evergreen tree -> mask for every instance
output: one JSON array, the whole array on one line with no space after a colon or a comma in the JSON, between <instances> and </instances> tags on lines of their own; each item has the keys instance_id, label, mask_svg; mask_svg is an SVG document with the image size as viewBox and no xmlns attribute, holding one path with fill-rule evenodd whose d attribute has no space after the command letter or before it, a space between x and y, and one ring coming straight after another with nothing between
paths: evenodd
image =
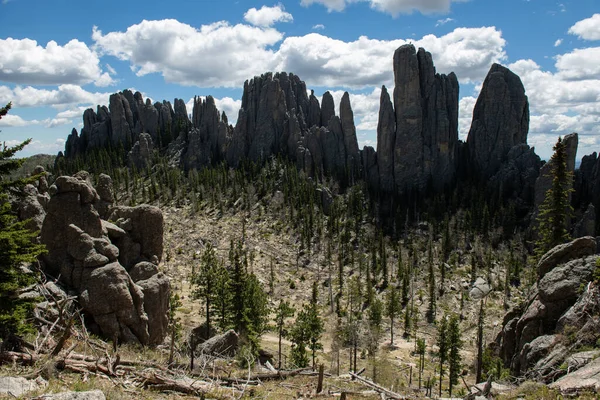
<instances>
[{"instance_id":1,"label":"evergreen tree","mask_svg":"<svg viewBox=\"0 0 600 400\"><path fill-rule=\"evenodd\" d=\"M445 314L444 317L440 321L438 327L438 335L437 340L439 360L439 395L441 398L442 389L442 385L444 373L444 366L447 360L448 354L448 320Z\"/></svg>"},{"instance_id":2,"label":"evergreen tree","mask_svg":"<svg viewBox=\"0 0 600 400\"><path fill-rule=\"evenodd\" d=\"M194 289L191 296L196 299L201 299L205 302L206 324L206 331L205 335L206 339L210 338L211 324L211 316L213 308L213 302L216 298L217 283L219 268L219 262L214 248L211 243L208 243L202 255L200 262L200 268L193 273L191 280Z\"/></svg>"},{"instance_id":3,"label":"evergreen tree","mask_svg":"<svg viewBox=\"0 0 600 400\"><path fill-rule=\"evenodd\" d=\"M458 384L458 380L461 372L461 360L460 351L463 345L460 332L459 319L457 315L453 314L449 319L447 336L448 338L448 346L449 354L448 358L449 366L449 394L452 398L452 389L454 385Z\"/></svg>"},{"instance_id":4,"label":"evergreen tree","mask_svg":"<svg viewBox=\"0 0 600 400\"><path fill-rule=\"evenodd\" d=\"M437 306L436 299L436 287L434 267L432 258L430 256L429 263L429 271L428 275L429 291L429 303L426 316L429 323L433 323L435 320L436 310Z\"/></svg>"},{"instance_id":5,"label":"evergreen tree","mask_svg":"<svg viewBox=\"0 0 600 400\"><path fill-rule=\"evenodd\" d=\"M275 321L278 334L278 369L281 369L282 338L287 336L288 332L285 326L285 322L287 318L291 318L295 313L295 309L290 306L289 302L281 300L277 309L276 310Z\"/></svg>"},{"instance_id":6,"label":"evergreen tree","mask_svg":"<svg viewBox=\"0 0 600 400\"><path fill-rule=\"evenodd\" d=\"M176 315L178 311L182 305L179 295L171 291L169 298L169 321L168 330L171 335L169 357L169 365L173 363L175 343L181 336L181 334L183 327L181 323L181 319Z\"/></svg>"},{"instance_id":7,"label":"evergreen tree","mask_svg":"<svg viewBox=\"0 0 600 400\"><path fill-rule=\"evenodd\" d=\"M566 145L559 136L556 144L553 148L554 152L550 160L551 165L552 187L546 192L544 202L540 205L538 218L539 230L538 229L539 238L536 244L536 253L539 258L546 252L556 246L569 240L570 236L567 229L567 225L573 210L569 201L570 194L573 190L572 187L572 173L567 170L567 162Z\"/></svg>"},{"instance_id":8,"label":"evergreen tree","mask_svg":"<svg viewBox=\"0 0 600 400\"><path fill-rule=\"evenodd\" d=\"M392 285L387 293L386 306L386 314L390 319L390 325L391 345L394 346L394 323L396 318L401 311L401 305L400 298L398 295L398 291L395 285Z\"/></svg>"},{"instance_id":9,"label":"evergreen tree","mask_svg":"<svg viewBox=\"0 0 600 400\"><path fill-rule=\"evenodd\" d=\"M7 190L12 187L20 187L32 179L8 180L7 175L22 166L23 160L13 158L15 154L31 142L31 138L19 144L11 147L3 145L0 151L0 339L2 339L2 347L6 348L16 345L15 337L32 330L27 320L35 302L30 299L19 299L16 295L17 291L35 282L36 278L33 273L24 273L21 269L22 264L34 262L44 250L44 246L35 244L33 241L38 232L32 232L25 228L27 221L19 221L14 213L8 200ZM0 119L7 114L11 107L11 102L4 107L0 108Z\"/></svg>"},{"instance_id":10,"label":"evergreen tree","mask_svg":"<svg viewBox=\"0 0 600 400\"><path fill-rule=\"evenodd\" d=\"M313 368L315 367L315 356L317 350L322 349L322 345L320 342L320 338L324 330L323 322L319 316L317 304L317 288L316 283L313 286L313 291L311 301L305 305L298 315L294 326L291 330L289 336L292 343L291 359L296 366L301 368L307 366L309 362L308 355L306 351L306 345L311 349Z\"/></svg>"}]
</instances>

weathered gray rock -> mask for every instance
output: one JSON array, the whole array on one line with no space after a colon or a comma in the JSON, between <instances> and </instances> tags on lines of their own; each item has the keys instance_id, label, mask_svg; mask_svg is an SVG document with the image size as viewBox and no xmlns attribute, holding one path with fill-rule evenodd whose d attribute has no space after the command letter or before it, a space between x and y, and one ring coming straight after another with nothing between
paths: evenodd
<instances>
[{"instance_id":1,"label":"weathered gray rock","mask_svg":"<svg viewBox=\"0 0 600 400\"><path fill-rule=\"evenodd\" d=\"M596 252L596 238L589 236L587 237L578 238L570 242L555 247L542 256L537 266L538 274L541 278L549 271L556 266L567 262L571 260L591 255Z\"/></svg>"},{"instance_id":2,"label":"weathered gray rock","mask_svg":"<svg viewBox=\"0 0 600 400\"><path fill-rule=\"evenodd\" d=\"M596 268L597 256L590 256L582 258L577 258L560 265L554 267L540 279L539 284L533 288L532 293L522 309L512 311L504 317L503 328L497 339L499 354L507 366L511 367L514 374L524 374L535 364L540 363L534 369L543 374L556 366L555 364L561 364L568 355L568 351L555 346L555 342L550 346L532 345L533 341L540 336L551 335L562 331L567 324L571 323L584 313L588 317L573 326L578 330L576 337L587 338L582 344L594 343L600 331L600 317L595 318L593 309L591 314L577 306L576 303L584 304L584 300L578 299L581 288L586 286L592 278ZM541 344L549 342L539 339Z\"/></svg>"},{"instance_id":3,"label":"weathered gray rock","mask_svg":"<svg viewBox=\"0 0 600 400\"><path fill-rule=\"evenodd\" d=\"M164 222L162 211L158 207L147 205L141 205L136 207L117 206L112 209L109 219L113 221L118 221L120 220L129 221L128 226L117 224L128 233L132 241L140 245L140 254L144 261L152 261L156 259L156 263L162 259ZM118 242L117 245L122 252L129 243ZM130 266L127 263L126 267ZM141 260L135 260L136 262Z\"/></svg>"},{"instance_id":4,"label":"weathered gray rock","mask_svg":"<svg viewBox=\"0 0 600 400\"><path fill-rule=\"evenodd\" d=\"M313 126L321 127L321 111L318 99L314 96L314 92L315 91L311 90L311 94L309 97L309 103L307 115L307 125L309 128Z\"/></svg>"},{"instance_id":5,"label":"weathered gray rock","mask_svg":"<svg viewBox=\"0 0 600 400\"><path fill-rule=\"evenodd\" d=\"M380 100L379 117L377 131L377 160L379 175L379 186L382 191L392 193L395 187L394 172L394 160L396 129L394 108L387 90L383 85Z\"/></svg>"},{"instance_id":6,"label":"weathered gray rock","mask_svg":"<svg viewBox=\"0 0 600 400\"><path fill-rule=\"evenodd\" d=\"M322 99L321 118L321 126L326 127L329 125L329 122L334 115L335 117L335 106L333 97L329 91L326 91L323 95Z\"/></svg>"},{"instance_id":7,"label":"weathered gray rock","mask_svg":"<svg viewBox=\"0 0 600 400\"><path fill-rule=\"evenodd\" d=\"M34 380L29 380L25 378L21 377L16 377L2 376L0 379L0 395L5 395L13 398L17 398L22 396L30 392L45 388L49 383L40 377Z\"/></svg>"},{"instance_id":8,"label":"weathered gray rock","mask_svg":"<svg viewBox=\"0 0 600 400\"><path fill-rule=\"evenodd\" d=\"M360 158L353 113L348 92L345 92L340 103L340 119L342 128L344 145L346 156L346 167L350 174L350 181L351 185L359 176L361 162Z\"/></svg>"},{"instance_id":9,"label":"weathered gray rock","mask_svg":"<svg viewBox=\"0 0 600 400\"><path fill-rule=\"evenodd\" d=\"M534 202L535 188L542 164L539 156L535 154L534 149L525 144L519 144L512 147L509 151L499 170L488 180L488 186L494 189L497 197L508 200L509 199L523 202L523 208L527 211Z\"/></svg>"},{"instance_id":10,"label":"weathered gray rock","mask_svg":"<svg viewBox=\"0 0 600 400\"><path fill-rule=\"evenodd\" d=\"M492 290L491 286L482 278L478 278L474 283L472 288L469 293L470 298L474 300L479 300L483 298L489 294Z\"/></svg>"},{"instance_id":11,"label":"weathered gray rock","mask_svg":"<svg viewBox=\"0 0 600 400\"><path fill-rule=\"evenodd\" d=\"M41 231L41 242L46 245L48 252L43 257L51 274L55 276L59 276L61 265L65 262L70 239L67 227L73 224L79 228L92 238L100 238L102 234L102 226L99 215L92 203L97 197L96 191L84 181L71 177L61 177L56 180L54 187L55 194L51 197Z\"/></svg>"},{"instance_id":12,"label":"weathered gray rock","mask_svg":"<svg viewBox=\"0 0 600 400\"><path fill-rule=\"evenodd\" d=\"M562 392L571 394L576 393L580 390L591 390L596 392L600 390L600 358L597 358L585 366L572 373L566 375L555 382L550 384L549 387L553 389L557 389Z\"/></svg>"},{"instance_id":13,"label":"weathered gray rock","mask_svg":"<svg viewBox=\"0 0 600 400\"><path fill-rule=\"evenodd\" d=\"M149 262L140 262L131 268L128 272L134 282L136 283L140 281L146 280L158 274L158 266Z\"/></svg>"},{"instance_id":14,"label":"weathered gray rock","mask_svg":"<svg viewBox=\"0 0 600 400\"><path fill-rule=\"evenodd\" d=\"M225 158L226 146L227 142L232 134L232 129L228 122L225 113L220 114L218 109L212 96L208 96L204 99L199 97L194 98L192 121L193 128L189 130L186 134L179 137L176 143L173 143L173 148L169 147L168 153L170 158L179 158L179 163L185 170L198 169L207 166L216 164Z\"/></svg>"},{"instance_id":15,"label":"weathered gray rock","mask_svg":"<svg viewBox=\"0 0 600 400\"><path fill-rule=\"evenodd\" d=\"M168 324L169 320L168 316L170 289L170 283L168 277L162 273L158 273L146 279L135 282L142 290L144 297L144 310L149 319L148 328L149 335L148 344L155 345L161 344L163 340L168 334Z\"/></svg>"},{"instance_id":16,"label":"weathered gray rock","mask_svg":"<svg viewBox=\"0 0 600 400\"><path fill-rule=\"evenodd\" d=\"M574 227L574 236L576 237L595 236L596 228L596 211L594 205L590 203L588 206L581 219Z\"/></svg>"},{"instance_id":17,"label":"weathered gray rock","mask_svg":"<svg viewBox=\"0 0 600 400\"><path fill-rule=\"evenodd\" d=\"M196 352L200 354L216 356L233 356L237 352L239 337L235 331L230 330L222 334L212 337L196 347Z\"/></svg>"},{"instance_id":18,"label":"weathered gray rock","mask_svg":"<svg viewBox=\"0 0 600 400\"><path fill-rule=\"evenodd\" d=\"M94 321L98 326L100 334L112 339L116 338L121 342L139 342L143 344L149 343L148 324L148 318L144 310L144 296L141 288L135 284L125 270L117 261L97 268L83 268L82 273L80 292L80 301L85 310L94 317Z\"/></svg>"},{"instance_id":19,"label":"weathered gray rock","mask_svg":"<svg viewBox=\"0 0 600 400\"><path fill-rule=\"evenodd\" d=\"M55 394L44 394L42 399L53 400L105 400L106 398L103 392L99 390L92 390L94 391L72 392L63 392Z\"/></svg>"},{"instance_id":20,"label":"weathered gray rock","mask_svg":"<svg viewBox=\"0 0 600 400\"><path fill-rule=\"evenodd\" d=\"M570 303L569 306L573 304L579 295L580 286L591 280L595 269L597 256L590 256L583 258L577 258L555 267L541 278L538 285L540 300L546 303L556 303L566 301Z\"/></svg>"},{"instance_id":21,"label":"weathered gray rock","mask_svg":"<svg viewBox=\"0 0 600 400\"><path fill-rule=\"evenodd\" d=\"M45 207L42 203L47 204L48 200L39 193L37 188L32 184L28 184L23 188L22 192L24 196L18 200L18 212L20 220L30 220L26 225L26 228L32 231L37 231L41 230L46 213Z\"/></svg>"},{"instance_id":22,"label":"weathered gray rock","mask_svg":"<svg viewBox=\"0 0 600 400\"><path fill-rule=\"evenodd\" d=\"M543 336L539 336L530 342L526 343L523 348L520 355L520 361L521 371L523 372L535 365L538 361L546 356L551 350L557 341L556 335L545 335Z\"/></svg>"},{"instance_id":23,"label":"weathered gray rock","mask_svg":"<svg viewBox=\"0 0 600 400\"><path fill-rule=\"evenodd\" d=\"M147 133L140 133L138 141L134 144L132 148L128 154L128 161L130 166L135 166L139 170L143 170L152 165L152 158L154 149L154 145L151 136Z\"/></svg>"},{"instance_id":24,"label":"weathered gray rock","mask_svg":"<svg viewBox=\"0 0 600 400\"><path fill-rule=\"evenodd\" d=\"M112 178L108 175L104 174L100 174L98 178L98 183L95 188L99 197L95 204L95 207L99 214L101 218L105 219L108 218L108 213L114 202L114 198L113 185Z\"/></svg>"},{"instance_id":25,"label":"weathered gray rock","mask_svg":"<svg viewBox=\"0 0 600 400\"><path fill-rule=\"evenodd\" d=\"M510 150L517 145L526 144L529 126L529 106L524 87L519 77L507 68L498 64L493 64L485 80L473 112L473 119L467 140L467 144L474 170L478 173L480 179L484 180L497 173Z\"/></svg>"},{"instance_id":26,"label":"weathered gray rock","mask_svg":"<svg viewBox=\"0 0 600 400\"><path fill-rule=\"evenodd\" d=\"M420 48L417 53L413 45L403 45L394 53L394 70L395 84L394 93L395 123L395 138L393 159L395 188L397 192L416 190L423 191L430 182L438 190L454 180L456 172L458 133L458 82L455 74L445 75L436 74L430 53ZM383 122L389 126L389 122Z\"/></svg>"},{"instance_id":27,"label":"weathered gray rock","mask_svg":"<svg viewBox=\"0 0 600 400\"><path fill-rule=\"evenodd\" d=\"M111 120L111 127L112 131L111 144L116 148L121 144L124 148L128 152L133 144L133 138L132 131L135 126L130 105L125 96L121 93L115 93L110 96L109 105Z\"/></svg>"},{"instance_id":28,"label":"weathered gray rock","mask_svg":"<svg viewBox=\"0 0 600 400\"><path fill-rule=\"evenodd\" d=\"M538 179L536 180L535 189L535 204L537 208L544 202L546 193L552 186L552 172L554 168L554 164L551 159L541 168ZM578 133L573 133L568 135L564 136L563 141L566 151L566 156L567 172L573 174L575 170L575 161L578 144ZM573 185L572 184L566 189L572 189Z\"/></svg>"}]
</instances>

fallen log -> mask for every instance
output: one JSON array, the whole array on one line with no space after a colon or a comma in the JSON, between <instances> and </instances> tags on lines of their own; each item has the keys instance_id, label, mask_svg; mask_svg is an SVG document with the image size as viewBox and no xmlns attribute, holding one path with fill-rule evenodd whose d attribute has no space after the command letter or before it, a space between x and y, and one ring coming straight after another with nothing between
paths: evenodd
<instances>
[{"instance_id":1,"label":"fallen log","mask_svg":"<svg viewBox=\"0 0 600 400\"><path fill-rule=\"evenodd\" d=\"M377 392L384 395L388 398L399 400L405 400L408 398L406 397L391 391L373 382L354 373L350 372L350 376L357 380L361 383L371 388Z\"/></svg>"},{"instance_id":2,"label":"fallen log","mask_svg":"<svg viewBox=\"0 0 600 400\"><path fill-rule=\"evenodd\" d=\"M209 382L192 379L188 377L184 377L179 379L170 378L156 373L152 373L148 374L140 374L139 377L142 381L142 386L149 389L161 391L172 391L192 395L201 395L210 393L223 388L220 386ZM242 392L236 389L229 388L228 391L232 391L232 394L238 395Z\"/></svg>"}]
</instances>

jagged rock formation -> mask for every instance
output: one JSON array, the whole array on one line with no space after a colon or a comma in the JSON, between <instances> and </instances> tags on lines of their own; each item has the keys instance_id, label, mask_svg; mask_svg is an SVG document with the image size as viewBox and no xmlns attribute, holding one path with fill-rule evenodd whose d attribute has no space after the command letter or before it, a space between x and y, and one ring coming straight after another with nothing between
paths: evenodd
<instances>
[{"instance_id":1,"label":"jagged rock formation","mask_svg":"<svg viewBox=\"0 0 600 400\"><path fill-rule=\"evenodd\" d=\"M479 182L487 182L488 190L504 199L513 199L519 202L518 206L529 207L534 201L534 189L541 165L540 159L527 144L527 138L529 126L529 106L524 87L519 77L507 68L498 64L493 64L484 82L473 112L473 118L466 145L470 160L469 173Z\"/></svg>"},{"instance_id":2,"label":"jagged rock formation","mask_svg":"<svg viewBox=\"0 0 600 400\"><path fill-rule=\"evenodd\" d=\"M431 55L421 48L417 52L413 45L404 45L397 49L394 55L394 77L395 85L392 105L386 87L382 88L378 129L378 141L377 148L379 171L379 179L382 190L401 192L414 189L422 191L430 184L438 191L454 180L457 168L458 124L458 82L455 74L444 75L436 74Z\"/></svg>"},{"instance_id":3,"label":"jagged rock formation","mask_svg":"<svg viewBox=\"0 0 600 400\"><path fill-rule=\"evenodd\" d=\"M244 159L259 163L276 154L285 155L310 175L320 176L322 173L349 181L360 177L361 163L353 114L348 93L342 97L339 117L335 115L333 98L329 92L324 93L322 103L323 107L319 110L319 102L312 92L310 98L306 92L306 85L296 75L283 73L267 73L245 82L241 108L237 123L227 149L226 156L229 165L236 166Z\"/></svg>"},{"instance_id":4,"label":"jagged rock formation","mask_svg":"<svg viewBox=\"0 0 600 400\"><path fill-rule=\"evenodd\" d=\"M545 373L561 365L572 351L559 340L558 335L575 335L579 345L595 343L599 336L600 318L597 312L588 314L573 323L574 315L580 316L584 314L578 305L585 303L584 297L590 295L590 287L598 284L590 283L597 266L598 255L592 255L596 250L596 240L591 237L584 237L565 245L558 246L543 256L538 265L540 280L521 309L511 310L504 318L503 327L496 340L498 354L514 374L545 378ZM586 286L588 290L580 297L580 288ZM584 333L583 327L587 327Z\"/></svg>"},{"instance_id":5,"label":"jagged rock formation","mask_svg":"<svg viewBox=\"0 0 600 400\"><path fill-rule=\"evenodd\" d=\"M499 171L510 150L517 145L526 144L529 126L529 106L524 87L519 77L507 68L498 64L493 64L484 81L482 89L474 108L472 125L468 135L467 144L472 164L482 179L487 179Z\"/></svg>"},{"instance_id":6,"label":"jagged rock formation","mask_svg":"<svg viewBox=\"0 0 600 400\"><path fill-rule=\"evenodd\" d=\"M179 136L169 147L167 153L171 164L183 167L185 170L198 169L212 165L223 160L227 143L231 136L233 128L229 125L227 116L224 112L220 114L215 104L214 97L208 96L204 99L195 96L191 124L192 128L183 132Z\"/></svg>"},{"instance_id":7,"label":"jagged rock formation","mask_svg":"<svg viewBox=\"0 0 600 400\"><path fill-rule=\"evenodd\" d=\"M78 156L82 156L91 151L109 147L118 148L122 146L127 153L139 139L142 132L149 134L154 145L166 146L182 132L188 131L189 123L185 103L179 99L175 99L175 111L168 101L152 105L149 99L144 102L141 92L132 93L129 89L122 92L111 94L108 107L99 105L96 112L91 108L86 110L83 115L83 127L80 135L74 128L66 141L64 154L66 158L74 158Z\"/></svg>"},{"instance_id":8,"label":"jagged rock formation","mask_svg":"<svg viewBox=\"0 0 600 400\"><path fill-rule=\"evenodd\" d=\"M59 278L60 282L77 293L81 305L87 317L86 324L93 331L120 342L138 342L144 344L160 344L166 335L168 302L170 282L156 267L162 256L162 244L163 222L162 213L158 208L146 205L137 207L112 207L109 218L117 222L118 226L101 219L96 206L106 215L112 202L112 183L109 176L102 176L97 190L90 184L88 173L81 172L73 176L59 176L49 190L51 196L41 230L41 242L46 245L48 253L43 256L45 270L51 275ZM152 263L155 268L141 275L138 270L148 265L139 266L140 262ZM134 280L127 270L133 271Z\"/></svg>"},{"instance_id":9,"label":"jagged rock formation","mask_svg":"<svg viewBox=\"0 0 600 400\"><path fill-rule=\"evenodd\" d=\"M474 111L473 122L466 145L458 141L458 81L455 74L437 74L430 53L421 48L417 51L413 45L403 45L395 51L393 61L395 86L392 95L382 86L377 134L377 151L369 147L359 150L353 113L348 92L342 96L337 116L332 93L325 92L320 102L312 91L308 95L305 83L292 73L266 73L245 82L240 110L235 128L229 125L226 114L218 112L213 97L195 98L191 119L182 100L175 99L173 108L169 102L151 104L138 92L124 91L111 96L110 109L99 107L97 113L90 109L84 113L84 126L80 137L75 129L66 142L65 157L69 158L98 147L122 145L128 153L131 165L144 165L141 155L150 148L147 133L156 149L167 155L170 164L187 170L198 169L223 161L235 168L245 160L260 163L273 156L286 157L309 175L319 179L329 175L345 186L363 177L375 192L395 195L428 190L436 194L460 178L475 177L489 182L493 195L520 201L525 208L533 204L534 187L541 165L540 159L526 143L529 119L528 101L520 78L503 66L494 63L485 81Z\"/></svg>"},{"instance_id":10,"label":"jagged rock formation","mask_svg":"<svg viewBox=\"0 0 600 400\"><path fill-rule=\"evenodd\" d=\"M135 166L138 170L142 170L146 168L151 165L154 146L152 139L150 135L146 133L140 133L138 141L134 145L128 155L128 161L130 166Z\"/></svg>"},{"instance_id":11,"label":"jagged rock formation","mask_svg":"<svg viewBox=\"0 0 600 400\"><path fill-rule=\"evenodd\" d=\"M551 159L541 168L538 179L536 180L535 189L535 204L537 208L542 204L545 199L546 192L552 187L552 172L554 168L554 164ZM574 175L575 167L575 162L578 145L578 133L573 133L568 135L567 135L562 139L565 146L566 154L566 160L567 172ZM566 189L569 190L573 188L573 183Z\"/></svg>"}]
</instances>

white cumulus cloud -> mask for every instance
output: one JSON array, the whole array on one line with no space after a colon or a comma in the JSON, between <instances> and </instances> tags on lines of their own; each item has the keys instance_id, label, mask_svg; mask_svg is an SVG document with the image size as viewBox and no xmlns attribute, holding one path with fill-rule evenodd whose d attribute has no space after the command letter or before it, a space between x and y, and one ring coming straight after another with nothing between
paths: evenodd
<instances>
[{"instance_id":1,"label":"white cumulus cloud","mask_svg":"<svg viewBox=\"0 0 600 400\"><path fill-rule=\"evenodd\" d=\"M30 86L24 87L16 86L13 90L6 86L0 86L0 103L5 103L12 100L15 107L35 107L50 106L57 107L81 104L93 105L100 104L108 104L110 93L94 92L90 92L77 85L67 84L63 84L52 90L40 89Z\"/></svg>"},{"instance_id":2,"label":"white cumulus cloud","mask_svg":"<svg viewBox=\"0 0 600 400\"><path fill-rule=\"evenodd\" d=\"M104 34L94 26L92 37L98 49L105 53L130 62L135 73L139 76L160 72L168 82L205 87L224 86L237 87L247 78L266 71L273 65L274 52L269 48L283 39L283 34L272 28L264 28L241 24L232 25L224 21L202 26L198 29L173 19L152 21L145 20L138 24L130 26L125 32L112 32Z\"/></svg>"},{"instance_id":3,"label":"white cumulus cloud","mask_svg":"<svg viewBox=\"0 0 600 400\"><path fill-rule=\"evenodd\" d=\"M554 47L557 47L561 45L563 41L563 39L557 39L554 44Z\"/></svg>"},{"instance_id":4,"label":"white cumulus cloud","mask_svg":"<svg viewBox=\"0 0 600 400\"><path fill-rule=\"evenodd\" d=\"M74 39L62 46L54 41L48 42L44 48L34 40L28 39L0 39L0 81L10 82L20 84L45 85L72 84L85 84L94 82L98 86L112 85L113 81L109 73L102 71L98 55L84 43Z\"/></svg>"},{"instance_id":5,"label":"white cumulus cloud","mask_svg":"<svg viewBox=\"0 0 600 400\"><path fill-rule=\"evenodd\" d=\"M596 13L591 17L577 22L569 29L568 33L576 35L581 39L588 40L600 40L600 13Z\"/></svg>"},{"instance_id":6,"label":"white cumulus cloud","mask_svg":"<svg viewBox=\"0 0 600 400\"><path fill-rule=\"evenodd\" d=\"M600 79L600 47L589 47L591 48L576 49L571 52L556 57L556 67L562 78L570 80L595 79Z\"/></svg>"},{"instance_id":7,"label":"white cumulus cloud","mask_svg":"<svg viewBox=\"0 0 600 400\"><path fill-rule=\"evenodd\" d=\"M255 26L269 27L278 22L293 22L293 17L290 13L286 12L282 3L272 7L263 6L259 9L251 8L244 14L244 20Z\"/></svg>"},{"instance_id":8,"label":"white cumulus cloud","mask_svg":"<svg viewBox=\"0 0 600 400\"><path fill-rule=\"evenodd\" d=\"M301 0L301 5L308 6L314 4L320 4L326 7L329 12L334 11L343 11L348 4L360 2L368 2L371 8L396 16L400 14L409 14L415 12L419 12L424 14L439 13L445 13L449 11L450 7L453 2L461 2L466 0Z\"/></svg>"}]
</instances>

